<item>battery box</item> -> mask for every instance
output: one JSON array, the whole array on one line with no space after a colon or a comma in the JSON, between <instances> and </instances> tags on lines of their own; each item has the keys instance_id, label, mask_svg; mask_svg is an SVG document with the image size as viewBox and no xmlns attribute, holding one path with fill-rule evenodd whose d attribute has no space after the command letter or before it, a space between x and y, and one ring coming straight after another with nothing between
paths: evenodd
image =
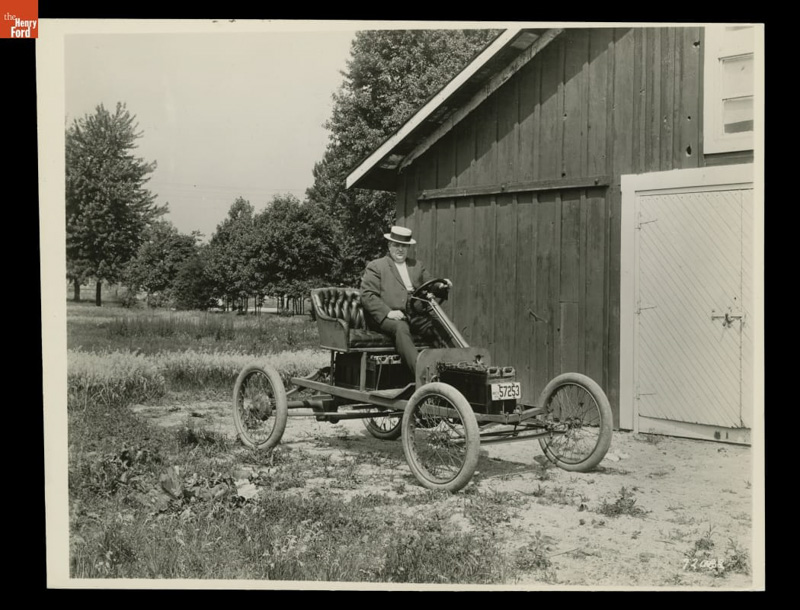
<instances>
[{"instance_id":1,"label":"battery box","mask_svg":"<svg viewBox=\"0 0 800 610\"><path fill-rule=\"evenodd\" d=\"M366 370L365 391L401 388L415 381L410 370L402 362L398 354L388 355L367 355ZM334 384L339 387L360 389L360 372L362 353L338 353L336 357L334 371Z\"/></svg>"},{"instance_id":2,"label":"battery box","mask_svg":"<svg viewBox=\"0 0 800 610\"><path fill-rule=\"evenodd\" d=\"M510 399L492 400L491 385L495 383L515 381L515 369L511 367L489 367L478 363L461 362L457 363L440 363L437 367L440 381L454 387L463 395L470 404L474 412L485 414L496 414L513 413L517 405L516 399Z\"/></svg>"}]
</instances>

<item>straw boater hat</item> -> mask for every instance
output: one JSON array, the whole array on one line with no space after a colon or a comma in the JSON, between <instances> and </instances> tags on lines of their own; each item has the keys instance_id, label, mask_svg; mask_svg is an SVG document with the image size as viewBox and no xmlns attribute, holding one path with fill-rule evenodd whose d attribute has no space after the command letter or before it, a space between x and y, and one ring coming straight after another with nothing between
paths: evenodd
<instances>
[{"instance_id":1,"label":"straw boater hat","mask_svg":"<svg viewBox=\"0 0 800 610\"><path fill-rule=\"evenodd\" d=\"M416 241L411 237L412 233L410 229L398 226L393 226L390 233L385 233L384 236L387 240L397 243L409 245L416 244Z\"/></svg>"}]
</instances>

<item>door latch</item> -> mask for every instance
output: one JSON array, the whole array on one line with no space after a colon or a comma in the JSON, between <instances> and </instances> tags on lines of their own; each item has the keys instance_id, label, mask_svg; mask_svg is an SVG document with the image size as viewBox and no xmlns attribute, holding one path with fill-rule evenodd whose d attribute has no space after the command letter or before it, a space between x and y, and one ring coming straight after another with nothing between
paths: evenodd
<instances>
[{"instance_id":1,"label":"door latch","mask_svg":"<svg viewBox=\"0 0 800 610\"><path fill-rule=\"evenodd\" d=\"M728 311L723 315L715 315L712 313L711 317L712 321L719 319L723 320L722 325L726 328L730 328L733 324L734 320L741 320L743 316L741 315L731 315Z\"/></svg>"}]
</instances>

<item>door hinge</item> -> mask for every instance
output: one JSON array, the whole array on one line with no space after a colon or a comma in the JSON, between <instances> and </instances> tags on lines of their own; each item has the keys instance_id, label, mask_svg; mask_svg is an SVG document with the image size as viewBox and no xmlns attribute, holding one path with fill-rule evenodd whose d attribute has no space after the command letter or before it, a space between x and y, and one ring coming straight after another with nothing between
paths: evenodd
<instances>
[{"instance_id":1,"label":"door hinge","mask_svg":"<svg viewBox=\"0 0 800 610\"><path fill-rule=\"evenodd\" d=\"M645 306L639 305L636 310L635 312L637 315L641 313L643 311L651 309L655 309L659 306L655 305L649 306Z\"/></svg>"}]
</instances>

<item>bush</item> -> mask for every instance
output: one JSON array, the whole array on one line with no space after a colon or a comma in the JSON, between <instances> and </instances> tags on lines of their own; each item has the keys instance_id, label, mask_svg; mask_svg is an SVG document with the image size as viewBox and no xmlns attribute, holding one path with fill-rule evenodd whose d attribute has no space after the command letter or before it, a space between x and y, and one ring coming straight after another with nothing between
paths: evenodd
<instances>
[{"instance_id":1,"label":"bush","mask_svg":"<svg viewBox=\"0 0 800 610\"><path fill-rule=\"evenodd\" d=\"M122 296L119 301L121 305L126 308L133 308L138 306L138 299L137 294L135 290L128 289Z\"/></svg>"}]
</instances>

